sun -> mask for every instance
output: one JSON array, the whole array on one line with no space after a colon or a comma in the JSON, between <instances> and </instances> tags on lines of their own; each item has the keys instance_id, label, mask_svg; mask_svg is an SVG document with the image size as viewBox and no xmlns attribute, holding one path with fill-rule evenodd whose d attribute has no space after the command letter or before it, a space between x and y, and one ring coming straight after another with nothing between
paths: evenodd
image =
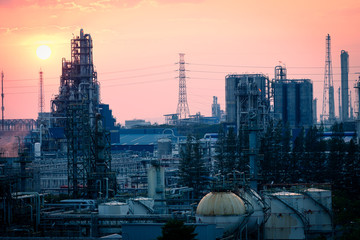
<instances>
[{"instance_id":1,"label":"sun","mask_svg":"<svg viewBox=\"0 0 360 240\"><path fill-rule=\"evenodd\" d=\"M51 54L51 50L49 46L45 45L42 45L37 48L36 53L39 58L44 60L49 58Z\"/></svg>"}]
</instances>

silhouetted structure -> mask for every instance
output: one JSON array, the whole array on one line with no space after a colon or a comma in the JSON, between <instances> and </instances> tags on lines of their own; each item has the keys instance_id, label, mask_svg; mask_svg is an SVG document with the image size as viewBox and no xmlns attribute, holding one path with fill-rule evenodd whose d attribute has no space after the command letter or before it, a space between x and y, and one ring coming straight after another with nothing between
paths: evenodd
<instances>
[{"instance_id":1,"label":"silhouetted structure","mask_svg":"<svg viewBox=\"0 0 360 240\"><path fill-rule=\"evenodd\" d=\"M313 86L310 79L284 79L282 80L276 80L274 83L274 110L275 116L277 116L282 120L284 124L288 123L292 127L300 127L304 126L309 127L313 125Z\"/></svg>"},{"instance_id":2,"label":"silhouetted structure","mask_svg":"<svg viewBox=\"0 0 360 240\"><path fill-rule=\"evenodd\" d=\"M343 50L341 52L341 107L342 111L340 114L340 119L343 121L347 121L349 118L349 93L348 84L349 64L349 55L347 51Z\"/></svg>"},{"instance_id":3,"label":"silhouetted structure","mask_svg":"<svg viewBox=\"0 0 360 240\"><path fill-rule=\"evenodd\" d=\"M90 34L85 34L81 28L80 35L71 40L71 61L62 60L62 74L60 80L59 94L52 101L51 111L52 115L52 127L60 127L65 128L65 134L67 139L68 157L68 183L69 194L75 198L82 197L96 197L99 193L101 186L108 186L115 191L115 173L111 173L110 134L104 130L99 109L99 84L97 80L97 74L93 67L92 39Z\"/></svg>"},{"instance_id":4,"label":"silhouetted structure","mask_svg":"<svg viewBox=\"0 0 360 240\"><path fill-rule=\"evenodd\" d=\"M325 69L324 79L323 98L323 104L321 117L321 121L327 122L327 123L331 124L335 122L335 116L334 97L333 76L332 70L331 49L331 39L329 33L326 38L326 48Z\"/></svg>"},{"instance_id":5,"label":"silhouetted structure","mask_svg":"<svg viewBox=\"0 0 360 240\"><path fill-rule=\"evenodd\" d=\"M185 66L184 53L179 53L180 58L179 65L179 95L178 100L177 113L179 117L179 119L183 119L189 117L190 114L188 105L187 100L186 81Z\"/></svg>"},{"instance_id":6,"label":"silhouetted structure","mask_svg":"<svg viewBox=\"0 0 360 240\"><path fill-rule=\"evenodd\" d=\"M231 74L226 76L225 81L226 108L226 121L231 124L237 124L239 114L242 115L243 113L238 111L239 109L247 106L238 106L237 101L237 93L240 87L240 83L245 84L251 84L251 88L256 89L258 97L259 97L260 101L265 100L269 100L269 81L268 77L262 74Z\"/></svg>"},{"instance_id":7,"label":"silhouetted structure","mask_svg":"<svg viewBox=\"0 0 360 240\"><path fill-rule=\"evenodd\" d=\"M219 105L218 102L218 98L215 96L213 96L212 111L212 117L213 117L217 119L217 121L220 121L221 115L220 103Z\"/></svg>"}]
</instances>

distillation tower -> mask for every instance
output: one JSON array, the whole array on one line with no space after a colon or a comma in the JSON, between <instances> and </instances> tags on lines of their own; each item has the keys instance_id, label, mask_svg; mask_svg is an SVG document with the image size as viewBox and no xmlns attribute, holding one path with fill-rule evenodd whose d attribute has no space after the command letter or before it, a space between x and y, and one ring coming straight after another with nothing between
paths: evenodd
<instances>
[{"instance_id":1,"label":"distillation tower","mask_svg":"<svg viewBox=\"0 0 360 240\"><path fill-rule=\"evenodd\" d=\"M71 40L71 60L62 59L62 74L60 80L59 94L52 101L51 109L52 117L51 127L58 127L63 128L67 139L68 163L68 180L69 194L75 198L84 197L94 198L99 196L99 192L107 186L115 191L115 175L111 170L110 138L108 133L104 131L99 110L99 84L97 80L97 73L94 69L93 60L93 46L90 34L85 34L81 28L80 35Z\"/></svg>"},{"instance_id":2,"label":"distillation tower","mask_svg":"<svg viewBox=\"0 0 360 240\"><path fill-rule=\"evenodd\" d=\"M326 48L325 69L324 79L323 98L323 104L322 108L321 121L325 121L331 124L335 122L335 116L334 97L333 76L332 70L331 49L331 39L329 33L326 38Z\"/></svg>"},{"instance_id":3,"label":"distillation tower","mask_svg":"<svg viewBox=\"0 0 360 240\"><path fill-rule=\"evenodd\" d=\"M179 118L179 119L183 119L189 117L190 114L187 100L186 81L185 66L184 53L179 53L180 58L179 65L179 93L177 110L177 114Z\"/></svg>"},{"instance_id":4,"label":"distillation tower","mask_svg":"<svg viewBox=\"0 0 360 240\"><path fill-rule=\"evenodd\" d=\"M341 57L341 110L342 110L339 114L342 121L347 121L349 118L349 91L348 84L349 64L349 55L347 51L343 50L342 49L340 59Z\"/></svg>"},{"instance_id":5,"label":"distillation tower","mask_svg":"<svg viewBox=\"0 0 360 240\"><path fill-rule=\"evenodd\" d=\"M231 86L235 87L234 92L235 108L233 112L236 114L236 126L238 133L243 132L248 136L249 147L247 152L249 159L249 170L250 184L251 188L257 190L258 170L258 138L259 133L265 130L267 125L269 116L268 85L268 78L261 74L245 74L241 75L226 75L226 86L229 91ZM231 98L232 93L227 93L229 111L231 108Z\"/></svg>"}]
</instances>

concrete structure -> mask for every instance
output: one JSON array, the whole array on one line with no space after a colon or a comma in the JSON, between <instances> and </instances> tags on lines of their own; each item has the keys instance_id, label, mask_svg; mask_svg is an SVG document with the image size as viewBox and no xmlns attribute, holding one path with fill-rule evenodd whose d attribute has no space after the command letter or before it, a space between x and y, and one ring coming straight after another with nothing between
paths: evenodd
<instances>
[{"instance_id":1,"label":"concrete structure","mask_svg":"<svg viewBox=\"0 0 360 240\"><path fill-rule=\"evenodd\" d=\"M341 106L342 112L341 110L340 117L341 121L347 121L349 118L349 90L348 85L349 65L349 55L347 51L343 50L342 49L340 59L341 57Z\"/></svg>"},{"instance_id":2,"label":"concrete structure","mask_svg":"<svg viewBox=\"0 0 360 240\"><path fill-rule=\"evenodd\" d=\"M211 109L212 111L212 117L216 118L219 122L221 118L221 113L220 104L218 102L218 98L215 96L213 96L213 101Z\"/></svg>"},{"instance_id":3,"label":"concrete structure","mask_svg":"<svg viewBox=\"0 0 360 240\"><path fill-rule=\"evenodd\" d=\"M285 80L275 81L273 85L274 87L274 112L277 117L282 120L284 124L288 123L292 127L309 127L313 125L313 87L312 83L310 79L287 79Z\"/></svg>"},{"instance_id":4,"label":"concrete structure","mask_svg":"<svg viewBox=\"0 0 360 240\"><path fill-rule=\"evenodd\" d=\"M155 163L150 166L147 171L148 183L148 196L149 198L158 199L165 199L165 168L161 166L160 166L159 162L155 161L154 160Z\"/></svg>"}]
</instances>

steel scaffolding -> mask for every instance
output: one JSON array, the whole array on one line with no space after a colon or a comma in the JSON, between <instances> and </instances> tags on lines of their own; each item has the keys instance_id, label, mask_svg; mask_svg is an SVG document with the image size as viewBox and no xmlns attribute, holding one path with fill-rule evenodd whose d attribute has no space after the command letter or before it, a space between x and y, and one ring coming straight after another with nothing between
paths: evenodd
<instances>
[{"instance_id":1,"label":"steel scaffolding","mask_svg":"<svg viewBox=\"0 0 360 240\"><path fill-rule=\"evenodd\" d=\"M116 191L115 180L115 173L111 173L111 160L109 135L102 127L101 116L99 112L99 84L97 80L97 75L93 65L92 40L90 34L86 34L81 30L80 35L71 40L71 61L62 60L62 75L60 79L60 83L59 94L52 100L52 127L63 127L67 138L68 156L68 190L70 195L75 198L85 197L94 198L107 194L100 191L102 186L110 187L114 191Z\"/></svg>"}]
</instances>

